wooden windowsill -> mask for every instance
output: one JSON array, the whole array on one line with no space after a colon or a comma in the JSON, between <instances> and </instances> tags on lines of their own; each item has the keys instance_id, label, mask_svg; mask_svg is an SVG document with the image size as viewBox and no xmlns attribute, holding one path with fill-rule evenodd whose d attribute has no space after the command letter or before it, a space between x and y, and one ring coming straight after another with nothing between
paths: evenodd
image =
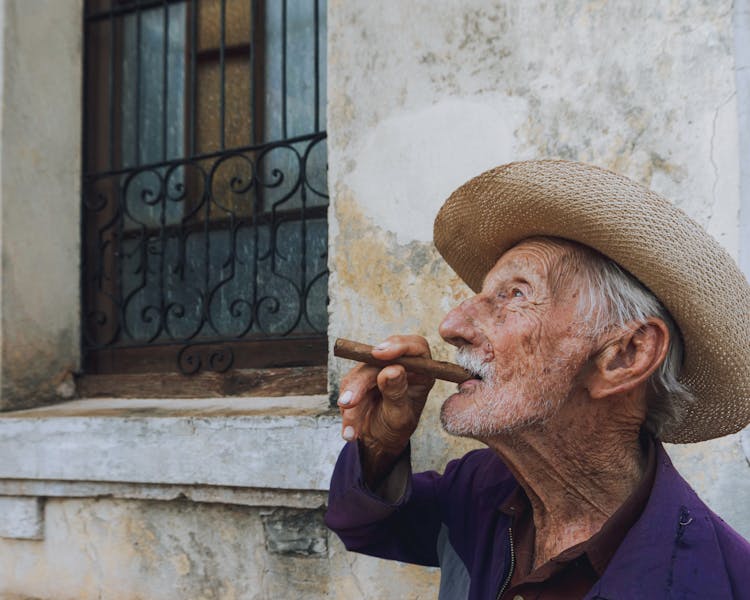
<instances>
[{"instance_id":1,"label":"wooden windowsill","mask_svg":"<svg viewBox=\"0 0 750 600\"><path fill-rule=\"evenodd\" d=\"M208 398L240 396L245 397L275 397L301 395L306 396L327 394L327 366L309 366L302 367L255 369L235 369L224 373L206 372L188 376L177 373L146 373L85 375L78 378L76 384L78 395L85 398Z\"/></svg>"},{"instance_id":2,"label":"wooden windowsill","mask_svg":"<svg viewBox=\"0 0 750 600\"><path fill-rule=\"evenodd\" d=\"M326 395L292 395L280 397L234 397L228 398L214 397L174 398L170 399L137 397L127 398L93 398L74 400L51 405L9 412L0 412L0 421L18 419L32 420L39 419L58 419L85 417L109 417L126 418L161 417L166 418L261 417L278 418L289 417L312 417L325 416L334 414Z\"/></svg>"}]
</instances>

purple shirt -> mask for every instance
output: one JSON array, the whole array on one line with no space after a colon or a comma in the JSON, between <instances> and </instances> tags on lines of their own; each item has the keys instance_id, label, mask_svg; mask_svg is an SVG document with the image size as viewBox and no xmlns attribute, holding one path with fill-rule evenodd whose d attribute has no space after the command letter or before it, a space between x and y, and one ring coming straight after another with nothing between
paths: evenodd
<instances>
[{"instance_id":1,"label":"purple shirt","mask_svg":"<svg viewBox=\"0 0 750 600\"><path fill-rule=\"evenodd\" d=\"M511 556L509 540L511 517L498 510L518 485L508 469L495 453L489 449L473 451L447 465L443 475L433 472L408 474L405 493L395 503L389 503L367 489L363 482L358 445L350 442L342 451L332 477L326 522L340 537L349 550L410 563L441 567L440 599L494 599L510 571ZM602 575L585 597L592 600L681 598L750 600L750 545L707 507L673 467L661 444L656 442L656 472L650 496L640 517L627 533ZM409 450L396 468L409 468Z\"/></svg>"},{"instance_id":2,"label":"purple shirt","mask_svg":"<svg viewBox=\"0 0 750 600\"><path fill-rule=\"evenodd\" d=\"M522 487L518 486L499 509L511 517L515 555L515 567L512 571L504 593L498 600L509 600L519 597L529 600L570 600L574 598L583 598L603 574L625 536L643 512L651 492L656 471L656 447L652 436L644 435L641 439L646 464L640 482L617 510L604 522L599 531L586 540L569 547L537 568L533 568L534 550L536 535L532 506Z\"/></svg>"}]
</instances>

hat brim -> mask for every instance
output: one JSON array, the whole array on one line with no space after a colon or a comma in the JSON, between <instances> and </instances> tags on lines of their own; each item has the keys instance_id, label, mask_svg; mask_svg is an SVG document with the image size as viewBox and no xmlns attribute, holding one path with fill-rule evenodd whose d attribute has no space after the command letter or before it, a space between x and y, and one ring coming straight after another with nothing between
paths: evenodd
<instances>
[{"instance_id":1,"label":"hat brim","mask_svg":"<svg viewBox=\"0 0 750 600\"><path fill-rule=\"evenodd\" d=\"M485 276L504 252L524 239L534 236L551 236L565 238L592 247L621 265L654 293L670 313L683 336L685 356L680 379L695 395L695 401L680 408L681 420L663 432L662 440L674 443L698 442L737 432L750 422L750 286L730 255L692 219L668 201L634 181L604 169L570 161L544 160L512 163L489 170L459 187L444 204L434 222L434 244L450 266L477 293L481 288Z\"/></svg>"}]
</instances>

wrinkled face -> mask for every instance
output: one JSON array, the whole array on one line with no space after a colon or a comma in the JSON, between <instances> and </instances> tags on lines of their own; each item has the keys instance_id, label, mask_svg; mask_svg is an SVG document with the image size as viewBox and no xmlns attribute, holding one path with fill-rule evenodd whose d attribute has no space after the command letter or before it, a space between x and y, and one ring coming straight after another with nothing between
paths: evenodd
<instances>
[{"instance_id":1,"label":"wrinkled face","mask_svg":"<svg viewBox=\"0 0 750 600\"><path fill-rule=\"evenodd\" d=\"M442 407L441 418L444 427L449 433L483 439L496 435L511 433L525 427L543 422L556 411L574 391L578 374L586 363L593 348L593 341L584 334L578 307L579 295L576 275L556 283L550 275L556 264L568 257L564 246L551 240L536 239L523 242L506 252L487 275L480 293L464 302L447 314L440 326L440 335L458 348L457 362L478 376L458 386L458 392L449 397Z\"/></svg>"}]
</instances>

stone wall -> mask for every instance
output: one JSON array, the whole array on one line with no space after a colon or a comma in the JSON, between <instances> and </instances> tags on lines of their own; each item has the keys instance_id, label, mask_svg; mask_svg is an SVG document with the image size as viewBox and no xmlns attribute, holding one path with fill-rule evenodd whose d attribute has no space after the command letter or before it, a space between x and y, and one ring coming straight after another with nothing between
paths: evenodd
<instances>
[{"instance_id":1,"label":"stone wall","mask_svg":"<svg viewBox=\"0 0 750 600\"><path fill-rule=\"evenodd\" d=\"M32 1L9 0L2 4L2 127L0 131L0 236L2 247L0 302L0 409L26 407L68 398L73 395L72 378L79 365L79 324L81 88L82 50L81 37L81 0Z\"/></svg>"},{"instance_id":2,"label":"stone wall","mask_svg":"<svg viewBox=\"0 0 750 600\"><path fill-rule=\"evenodd\" d=\"M392 564L372 559L352 559L335 537L330 537L322 521L322 509L265 508L201 503L179 500L167 502L102 499L48 500L45 508L47 528L44 541L0 542L0 599L106 600L251 600L395 598L432 598L437 570L426 572L414 566Z\"/></svg>"}]
</instances>

